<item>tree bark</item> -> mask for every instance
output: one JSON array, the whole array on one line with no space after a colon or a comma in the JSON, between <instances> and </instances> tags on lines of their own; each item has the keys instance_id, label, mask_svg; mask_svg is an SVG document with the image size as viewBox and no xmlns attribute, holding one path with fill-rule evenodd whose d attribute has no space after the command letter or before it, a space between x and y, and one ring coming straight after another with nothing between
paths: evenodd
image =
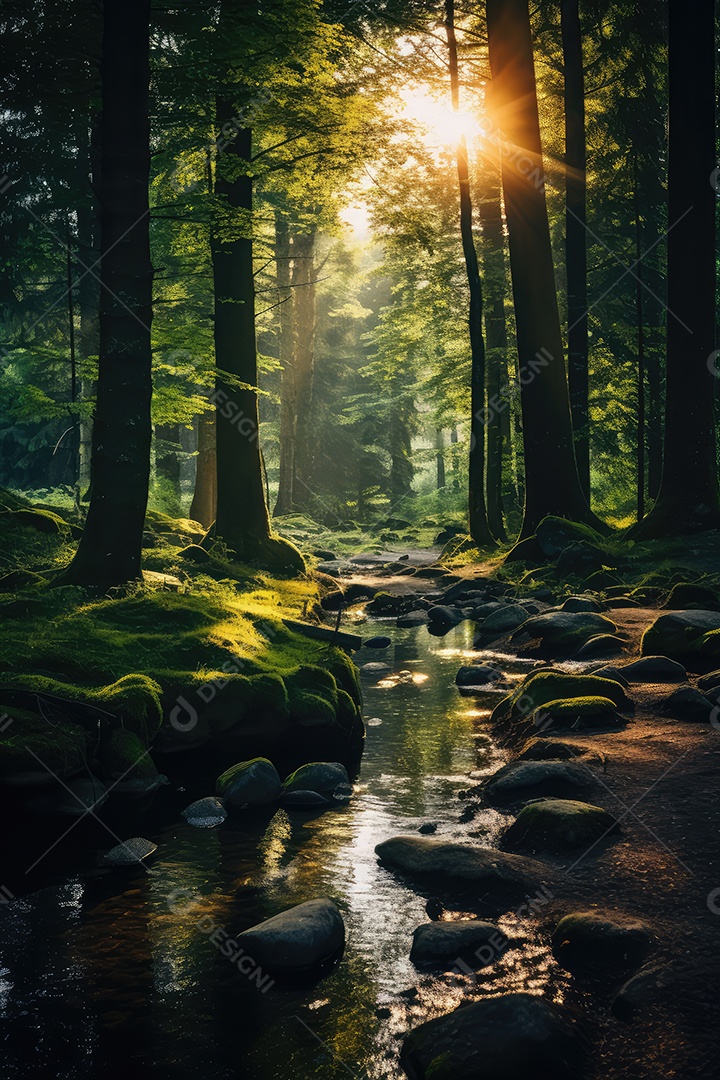
<instances>
[{"instance_id":1,"label":"tree bark","mask_svg":"<svg viewBox=\"0 0 720 1080\"><path fill-rule=\"evenodd\" d=\"M487 371L487 504L488 522L493 535L502 540L507 539L503 516L503 461L508 448L509 428L509 403L507 380L507 360L508 344L505 311L505 293L506 281L499 162L487 161L482 176L482 189L479 206L482 235L481 253L485 291L484 319L485 323Z\"/></svg>"},{"instance_id":2,"label":"tree bark","mask_svg":"<svg viewBox=\"0 0 720 1080\"><path fill-rule=\"evenodd\" d=\"M443 430L439 428L436 431L436 490L441 490L445 488L446 484L446 473L444 455L444 437Z\"/></svg>"},{"instance_id":3,"label":"tree bark","mask_svg":"<svg viewBox=\"0 0 720 1080\"><path fill-rule=\"evenodd\" d=\"M591 513L584 496L577 471L545 193L531 31L527 0L487 0L487 21L492 78L490 86L491 115L500 140L503 178L517 334L523 427L525 479L525 504L521 538L531 535L544 516L552 514L602 526Z\"/></svg>"},{"instance_id":4,"label":"tree bark","mask_svg":"<svg viewBox=\"0 0 720 1080\"><path fill-rule=\"evenodd\" d=\"M67 582L108 588L140 576L141 547L148 491L151 432L150 404L152 394L150 329L152 314L152 269L150 257L148 189L150 165L149 128L149 0L139 0L129 5L119 0L105 0L101 71L102 98L101 239L101 294L97 409L92 440L92 494L86 525L76 555L62 578Z\"/></svg>"},{"instance_id":5,"label":"tree bark","mask_svg":"<svg viewBox=\"0 0 720 1080\"><path fill-rule=\"evenodd\" d=\"M469 459L469 525L471 537L479 547L491 547L496 543L488 525L485 492L485 346L483 335L483 297L477 257L472 230L472 202L470 188L467 141L462 135L456 148L460 209L460 229L470 297L469 314L469 329L471 360L471 437ZM448 50L452 106L455 112L459 111L459 80L454 5L454 0L445 0L445 22Z\"/></svg>"},{"instance_id":6,"label":"tree bark","mask_svg":"<svg viewBox=\"0 0 720 1080\"><path fill-rule=\"evenodd\" d=\"M568 322L568 384L578 473L585 499L590 502L589 401L586 194L586 154L584 64L578 0L561 0L561 24L564 70L565 151L566 259Z\"/></svg>"},{"instance_id":7,"label":"tree bark","mask_svg":"<svg viewBox=\"0 0 720 1080\"><path fill-rule=\"evenodd\" d=\"M314 453L313 449L312 414L314 383L316 315L316 268L315 259L316 233L313 229L310 233L293 235L292 252L293 357L296 415L295 432L293 496L295 505L300 507L307 506L310 495Z\"/></svg>"},{"instance_id":8,"label":"tree bark","mask_svg":"<svg viewBox=\"0 0 720 1080\"><path fill-rule=\"evenodd\" d=\"M297 414L294 365L293 360L293 327L291 277L291 241L289 225L282 215L276 213L275 224L275 249L277 292L279 306L279 359L282 366L281 376L279 442L279 482L277 499L274 512L276 516L291 513L294 508L295 455Z\"/></svg>"},{"instance_id":9,"label":"tree bark","mask_svg":"<svg viewBox=\"0 0 720 1080\"><path fill-rule=\"evenodd\" d=\"M209 528L215 520L217 503L216 433L216 414L213 409L199 415L198 422L197 463L194 493L189 513L190 518L201 523L205 528Z\"/></svg>"},{"instance_id":10,"label":"tree bark","mask_svg":"<svg viewBox=\"0 0 720 1080\"><path fill-rule=\"evenodd\" d=\"M645 537L690 533L720 526L720 498L717 474L714 405L715 380L718 369L715 354L715 235L716 195L711 181L716 167L715 130L715 25L713 0L697 0L690 17L681 0L669 0L669 139L668 194L669 200L666 407L663 474L657 501L647 517L633 529L633 535Z\"/></svg>"},{"instance_id":11,"label":"tree bark","mask_svg":"<svg viewBox=\"0 0 720 1080\"><path fill-rule=\"evenodd\" d=\"M215 396L217 411L217 513L214 531L242 561L258 561L270 568L304 569L302 557L291 544L271 536L258 438L257 355L255 328L252 223L253 187L251 155L252 133L248 127L237 128L238 89L232 81L216 99L216 124L218 132L233 131L215 165L215 194L219 207L211 242L215 300L214 309L214 337L217 370ZM225 42L242 33L243 4L238 0L222 0L218 32Z\"/></svg>"}]
</instances>

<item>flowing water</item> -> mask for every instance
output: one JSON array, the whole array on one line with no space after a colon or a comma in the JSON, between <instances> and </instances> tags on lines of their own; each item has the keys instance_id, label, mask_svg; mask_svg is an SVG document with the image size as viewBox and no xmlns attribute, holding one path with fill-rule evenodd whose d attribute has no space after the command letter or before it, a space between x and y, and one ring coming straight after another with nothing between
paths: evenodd
<instances>
[{"instance_id":1,"label":"flowing water","mask_svg":"<svg viewBox=\"0 0 720 1080\"><path fill-rule=\"evenodd\" d=\"M147 868L100 870L95 865L97 851L73 852L73 832L48 857L50 883L22 892L23 874L13 877L13 898L1 905L0 1005L4 1038L2 1077L78 1078L155 1076L212 1080L241 1076L267 1080L362 1077L377 1080L403 1075L397 1060L402 1034L421 1020L453 1009L476 976L418 971L409 960L412 930L427 919L424 896L379 866L373 849L381 840L434 823L439 836L492 842L504 820L501 815L457 799L470 780L494 771L504 759L488 735L487 717L495 698L460 697L453 680L458 667L471 652L471 628L467 623L442 638L430 637L425 629L401 630L375 620L361 626L365 638L379 632L393 636L393 647L381 653L363 649L356 661L384 660L393 668L391 677L365 685L366 748L350 803L326 812L271 810L264 814L237 814L217 829L197 829L185 823L177 810L212 790L212 777L195 778L185 791L166 789L137 830L157 843L157 853ZM244 972L228 955L232 935L292 905L319 896L333 897L344 914L348 938L343 957L327 976L310 986L270 986L263 972ZM543 949L531 943L507 952L501 974L504 988L541 988L550 976ZM108 849L117 841L94 822L90 847Z\"/></svg>"}]
</instances>

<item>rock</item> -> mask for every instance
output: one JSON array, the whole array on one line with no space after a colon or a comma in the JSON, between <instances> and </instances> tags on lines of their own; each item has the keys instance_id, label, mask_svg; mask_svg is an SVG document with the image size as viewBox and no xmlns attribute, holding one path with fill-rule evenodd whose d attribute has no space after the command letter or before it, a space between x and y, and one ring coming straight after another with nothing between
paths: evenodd
<instances>
[{"instance_id":1,"label":"rock","mask_svg":"<svg viewBox=\"0 0 720 1080\"><path fill-rule=\"evenodd\" d=\"M562 610L573 613L588 612L600 613L602 610L601 606L597 601L590 597L578 596L571 596L566 599L562 605Z\"/></svg>"},{"instance_id":2,"label":"rock","mask_svg":"<svg viewBox=\"0 0 720 1080\"><path fill-rule=\"evenodd\" d=\"M704 586L688 583L678 583L673 586L663 606L664 608L676 610L690 610L694 609L720 612L720 597L711 589Z\"/></svg>"},{"instance_id":3,"label":"rock","mask_svg":"<svg viewBox=\"0 0 720 1080\"><path fill-rule=\"evenodd\" d=\"M385 636L376 636L363 642L363 647L372 649L383 650L389 648L392 644L392 638Z\"/></svg>"},{"instance_id":4,"label":"rock","mask_svg":"<svg viewBox=\"0 0 720 1080\"><path fill-rule=\"evenodd\" d=\"M500 635L516 629L527 621L530 614L525 608L518 605L503 605L484 619L480 627L482 634Z\"/></svg>"},{"instance_id":5,"label":"rock","mask_svg":"<svg viewBox=\"0 0 720 1080\"><path fill-rule=\"evenodd\" d=\"M607 729L613 730L625 725L626 721L616 710L613 701L605 697L587 696L589 697L561 699L547 704L536 710L532 715L532 723L535 728L542 731L555 730L582 731L586 730Z\"/></svg>"},{"instance_id":6,"label":"rock","mask_svg":"<svg viewBox=\"0 0 720 1080\"><path fill-rule=\"evenodd\" d=\"M359 668L359 672L362 677L376 679L380 679L386 676L392 669L390 665L386 663L377 661L364 664Z\"/></svg>"},{"instance_id":7,"label":"rock","mask_svg":"<svg viewBox=\"0 0 720 1080\"><path fill-rule=\"evenodd\" d=\"M315 792L329 802L348 800L351 791L350 780L345 766L336 762L313 762L302 766L285 779L283 786L283 795L284 799L297 792Z\"/></svg>"},{"instance_id":8,"label":"rock","mask_svg":"<svg viewBox=\"0 0 720 1080\"><path fill-rule=\"evenodd\" d=\"M552 935L553 952L560 965L576 975L612 975L616 977L632 970L643 962L652 941L652 936L647 925L639 920L600 911L581 911L567 915L561 919Z\"/></svg>"},{"instance_id":9,"label":"rock","mask_svg":"<svg viewBox=\"0 0 720 1080\"><path fill-rule=\"evenodd\" d=\"M345 607L346 604L345 595L341 590L333 590L322 597L320 602L321 608L325 611L335 612Z\"/></svg>"},{"instance_id":10,"label":"rock","mask_svg":"<svg viewBox=\"0 0 720 1080\"><path fill-rule=\"evenodd\" d=\"M316 548L310 553L315 557L321 560L335 561L339 558L332 550L321 548Z\"/></svg>"},{"instance_id":11,"label":"rock","mask_svg":"<svg viewBox=\"0 0 720 1080\"><path fill-rule=\"evenodd\" d=\"M190 825L202 828L208 828L213 827L225 821L227 817L227 812L221 800L215 797L206 797L192 803L182 811L182 815Z\"/></svg>"},{"instance_id":12,"label":"rock","mask_svg":"<svg viewBox=\"0 0 720 1080\"><path fill-rule=\"evenodd\" d=\"M457 609L443 605L435 605L428 610L427 615L429 623L433 628L440 629L446 628L449 629L457 625L464 620L464 616L462 612Z\"/></svg>"},{"instance_id":13,"label":"rock","mask_svg":"<svg viewBox=\"0 0 720 1080\"><path fill-rule=\"evenodd\" d=\"M419 827L418 832L423 835L432 834L436 832L438 827L436 823L425 823Z\"/></svg>"},{"instance_id":14,"label":"rock","mask_svg":"<svg viewBox=\"0 0 720 1080\"><path fill-rule=\"evenodd\" d=\"M698 688L705 692L708 692L717 688L720 687L720 669L707 674L698 679Z\"/></svg>"},{"instance_id":15,"label":"rock","mask_svg":"<svg viewBox=\"0 0 720 1080\"><path fill-rule=\"evenodd\" d=\"M506 717L513 719L529 718L534 711L542 706L562 699L588 697L602 697L611 700L616 708L626 711L632 710L633 705L618 682L595 675L576 675L553 669L543 669L535 672L526 678L520 686L497 706L492 715L492 721L496 722Z\"/></svg>"},{"instance_id":16,"label":"rock","mask_svg":"<svg viewBox=\"0 0 720 1080\"><path fill-rule=\"evenodd\" d=\"M489 804L500 806L543 796L570 796L584 792L597 786L597 780L586 766L563 761L543 760L537 761L527 760L513 762L501 768L482 785L483 796Z\"/></svg>"},{"instance_id":17,"label":"rock","mask_svg":"<svg viewBox=\"0 0 720 1080\"><path fill-rule=\"evenodd\" d=\"M455 681L458 686L497 687L505 688L509 685L501 671L494 667L487 665L478 664L461 667L456 675Z\"/></svg>"},{"instance_id":18,"label":"rock","mask_svg":"<svg viewBox=\"0 0 720 1080\"><path fill-rule=\"evenodd\" d=\"M324 898L308 901L292 907L237 935L237 944L260 966L272 972L291 974L312 970L335 958L345 946L345 929L342 916L334 901Z\"/></svg>"},{"instance_id":19,"label":"rock","mask_svg":"<svg viewBox=\"0 0 720 1080\"><path fill-rule=\"evenodd\" d=\"M8 512L8 519L17 524L34 529L39 532L50 535L57 535L69 532L69 526L60 516L50 511L35 509L21 509Z\"/></svg>"},{"instance_id":20,"label":"rock","mask_svg":"<svg viewBox=\"0 0 720 1080\"><path fill-rule=\"evenodd\" d=\"M580 1076L584 1057L583 1044L564 1010L539 996L523 993L511 993L481 999L420 1025L406 1036L401 1053L401 1064L414 1080L555 1080L576 1080Z\"/></svg>"},{"instance_id":21,"label":"rock","mask_svg":"<svg viewBox=\"0 0 720 1080\"><path fill-rule=\"evenodd\" d=\"M330 800L324 796L314 791L299 789L282 795L282 805L286 807L292 807L309 808L329 805Z\"/></svg>"},{"instance_id":22,"label":"rock","mask_svg":"<svg viewBox=\"0 0 720 1080\"><path fill-rule=\"evenodd\" d=\"M577 649L592 637L601 634L614 634L617 628L613 622L605 616L590 612L550 612L529 618L523 625L522 632L527 632L531 638L540 639L544 648L566 652Z\"/></svg>"},{"instance_id":23,"label":"rock","mask_svg":"<svg viewBox=\"0 0 720 1080\"><path fill-rule=\"evenodd\" d=\"M505 832L502 839L503 846L511 850L518 849L559 853L580 848L588 849L606 836L615 835L620 831L619 821L603 809L581 801L560 799L545 799L530 803L521 809L515 821Z\"/></svg>"},{"instance_id":24,"label":"rock","mask_svg":"<svg viewBox=\"0 0 720 1080\"><path fill-rule=\"evenodd\" d=\"M712 700L699 690L688 686L674 691L662 704L662 710L675 719L689 722L708 723L713 717L718 715L718 709Z\"/></svg>"},{"instance_id":25,"label":"rock","mask_svg":"<svg viewBox=\"0 0 720 1080\"><path fill-rule=\"evenodd\" d=\"M602 665L592 668L592 675L613 681L624 687L629 686L629 681L621 671L615 667L607 665Z\"/></svg>"},{"instance_id":26,"label":"rock","mask_svg":"<svg viewBox=\"0 0 720 1080\"><path fill-rule=\"evenodd\" d=\"M665 656L646 656L629 664L623 665L619 672L631 683L659 683L663 682L678 683L687 681L687 672L683 665Z\"/></svg>"},{"instance_id":27,"label":"rock","mask_svg":"<svg viewBox=\"0 0 720 1080\"><path fill-rule=\"evenodd\" d=\"M377 845L375 850L381 862L390 868L413 875L434 875L446 880L453 879L473 882L484 888L508 888L522 890L536 886L546 875L545 867L533 860L487 848L482 848L440 839L410 835L394 837Z\"/></svg>"},{"instance_id":28,"label":"rock","mask_svg":"<svg viewBox=\"0 0 720 1080\"><path fill-rule=\"evenodd\" d=\"M629 1020L646 1008L671 999L674 995L672 971L665 965L660 963L643 967L622 986L613 1000L611 1007L612 1014L623 1020Z\"/></svg>"},{"instance_id":29,"label":"rock","mask_svg":"<svg viewBox=\"0 0 720 1080\"><path fill-rule=\"evenodd\" d=\"M412 628L427 625L428 621L428 612L424 610L416 610L400 616L397 619L396 624L398 628Z\"/></svg>"},{"instance_id":30,"label":"rock","mask_svg":"<svg viewBox=\"0 0 720 1080\"><path fill-rule=\"evenodd\" d=\"M538 545L544 556L549 559L555 559L566 549L575 543L582 542L593 544L601 543L601 537L591 528L582 524L554 516L548 516L540 522L536 531Z\"/></svg>"},{"instance_id":31,"label":"rock","mask_svg":"<svg viewBox=\"0 0 720 1080\"><path fill-rule=\"evenodd\" d=\"M466 958L471 953L478 952L492 940L502 941L503 936L494 924L477 919L456 921L436 921L419 926L414 931L410 959L416 963L426 963L436 961L443 961L460 957ZM488 960L483 961L479 956L479 966L485 966ZM490 950L494 957L496 951Z\"/></svg>"},{"instance_id":32,"label":"rock","mask_svg":"<svg viewBox=\"0 0 720 1080\"><path fill-rule=\"evenodd\" d=\"M216 793L223 801L225 805L235 808L264 805L274 802L279 798L282 788L281 780L274 765L267 758L257 758L234 765L223 773L216 781Z\"/></svg>"},{"instance_id":33,"label":"rock","mask_svg":"<svg viewBox=\"0 0 720 1080\"><path fill-rule=\"evenodd\" d=\"M143 837L133 837L114 847L104 855L103 859L107 863L117 866L137 865L145 860L157 850L157 845Z\"/></svg>"},{"instance_id":34,"label":"rock","mask_svg":"<svg viewBox=\"0 0 720 1080\"><path fill-rule=\"evenodd\" d=\"M640 608L641 604L636 600L629 597L617 597L617 598L607 600L605 606L609 609L619 609Z\"/></svg>"},{"instance_id":35,"label":"rock","mask_svg":"<svg viewBox=\"0 0 720 1080\"><path fill-rule=\"evenodd\" d=\"M570 545L561 552L557 559L556 568L558 577L562 580L570 576L583 578L603 568L609 559L608 555L595 545L586 541L579 541Z\"/></svg>"},{"instance_id":36,"label":"rock","mask_svg":"<svg viewBox=\"0 0 720 1080\"><path fill-rule=\"evenodd\" d=\"M615 635L607 634L600 634L592 637L581 646L574 655L574 659L586 659L592 657L604 657L613 656L619 653L624 649L625 643L621 638Z\"/></svg>"},{"instance_id":37,"label":"rock","mask_svg":"<svg viewBox=\"0 0 720 1080\"><path fill-rule=\"evenodd\" d=\"M521 754L515 759L520 761L525 760L541 761L546 760L571 760L579 756L585 760L594 753L583 748L563 741L540 738L533 738L528 741Z\"/></svg>"},{"instance_id":38,"label":"rock","mask_svg":"<svg viewBox=\"0 0 720 1080\"><path fill-rule=\"evenodd\" d=\"M641 651L644 656L664 655L682 661L685 657L707 651L712 655L713 651L704 649L706 635L720 629L720 612L709 610L683 610L659 616L643 635Z\"/></svg>"}]
</instances>

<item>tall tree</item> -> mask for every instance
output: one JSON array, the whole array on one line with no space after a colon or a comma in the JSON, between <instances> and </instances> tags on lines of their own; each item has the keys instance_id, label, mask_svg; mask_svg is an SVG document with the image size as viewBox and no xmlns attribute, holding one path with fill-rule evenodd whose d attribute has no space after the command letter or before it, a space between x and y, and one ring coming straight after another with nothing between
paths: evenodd
<instances>
[{"instance_id":1,"label":"tall tree","mask_svg":"<svg viewBox=\"0 0 720 1080\"><path fill-rule=\"evenodd\" d=\"M235 66L226 56L225 84L216 98L216 131L233 131L223 154L217 157L214 189L218 207L211 243L215 301L214 312L214 334L217 375L215 397L217 404L216 448L217 452L217 513L214 534L223 539L240 560L260 561L269 567L304 568L302 557L292 545L271 534L259 442L257 347L255 329L255 293L253 269L253 191L252 130L246 126L238 127L236 117L242 114L243 84ZM248 32L242 21L248 7L240 0L222 0L218 30L223 54L229 45L237 51Z\"/></svg>"},{"instance_id":2,"label":"tall tree","mask_svg":"<svg viewBox=\"0 0 720 1080\"><path fill-rule=\"evenodd\" d=\"M712 182L716 170L715 93L715 13L713 0L697 0L690 19L682 0L669 0L669 121L668 200L669 204L666 402L663 473L658 499L647 517L635 527L634 535L645 537L688 533L720 526L720 498L717 473L714 406L715 376L716 195Z\"/></svg>"},{"instance_id":3,"label":"tall tree","mask_svg":"<svg viewBox=\"0 0 720 1080\"><path fill-rule=\"evenodd\" d=\"M561 0L561 24L564 76L566 234L565 241L567 287L568 339L568 382L578 473L586 501L590 502L588 337L586 187L585 91L582 37L578 0Z\"/></svg>"},{"instance_id":4,"label":"tall tree","mask_svg":"<svg viewBox=\"0 0 720 1080\"><path fill-rule=\"evenodd\" d=\"M149 117L149 0L137 0L129 6L120 0L105 0L101 68L102 97L100 195L101 292L99 322L99 363L97 402L92 441L92 494L85 528L75 557L63 576L65 581L106 588L139 577L143 531L148 491L152 429L150 411L152 391L151 368L152 268L150 256L148 188L150 166Z\"/></svg>"},{"instance_id":5,"label":"tall tree","mask_svg":"<svg viewBox=\"0 0 720 1080\"><path fill-rule=\"evenodd\" d=\"M283 213L275 212L275 253L278 312L278 353L281 366L279 464L278 494L274 512L276 516L291 513L295 505L295 460L297 417L295 372L293 366L293 320L291 282L291 237L289 224Z\"/></svg>"},{"instance_id":6,"label":"tall tree","mask_svg":"<svg viewBox=\"0 0 720 1080\"><path fill-rule=\"evenodd\" d=\"M469 463L469 519L470 535L479 547L494 546L494 540L488 522L485 492L485 344L483 334L483 302L482 287L472 228L473 213L470 186L467 140L464 134L459 139L456 148L460 206L460 229L470 297L468 318L471 356L471 437ZM459 113L459 79L454 0L445 0L445 23L448 51L452 108Z\"/></svg>"},{"instance_id":7,"label":"tall tree","mask_svg":"<svg viewBox=\"0 0 720 1080\"><path fill-rule=\"evenodd\" d=\"M487 0L487 22L491 72L490 113L501 142L501 157L517 334L523 429L526 493L521 538L531 535L542 518L550 513L600 525L590 512L580 484L575 457L572 426L545 193L541 141L528 0Z\"/></svg>"}]
</instances>

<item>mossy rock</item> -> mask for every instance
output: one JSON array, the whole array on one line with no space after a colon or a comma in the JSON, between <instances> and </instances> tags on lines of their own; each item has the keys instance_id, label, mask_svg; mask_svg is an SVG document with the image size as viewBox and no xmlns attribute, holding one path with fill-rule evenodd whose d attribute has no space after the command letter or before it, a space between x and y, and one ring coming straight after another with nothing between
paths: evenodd
<instances>
[{"instance_id":1,"label":"mossy rock","mask_svg":"<svg viewBox=\"0 0 720 1080\"><path fill-rule=\"evenodd\" d=\"M524 680L512 694L499 703L492 715L492 721L496 722L506 716L512 719L527 718L538 709L560 699L598 697L609 700L615 708L623 710L632 710L632 704L619 683L594 675L578 675L551 669L535 672Z\"/></svg>"},{"instance_id":2,"label":"mossy rock","mask_svg":"<svg viewBox=\"0 0 720 1080\"><path fill-rule=\"evenodd\" d=\"M103 767L104 779L113 781L121 780L125 781L153 781L157 776L157 769L147 749L135 733L122 729L110 732L102 738L97 755Z\"/></svg>"},{"instance_id":3,"label":"mossy rock","mask_svg":"<svg viewBox=\"0 0 720 1080\"><path fill-rule=\"evenodd\" d=\"M311 762L300 767L287 777L283 784L283 795L289 795L298 792L313 792L323 797L329 801L335 798L344 799L348 797L350 785L349 777L346 768L339 762Z\"/></svg>"},{"instance_id":4,"label":"mossy rock","mask_svg":"<svg viewBox=\"0 0 720 1080\"><path fill-rule=\"evenodd\" d=\"M178 553L178 558L186 560L198 565L210 562L212 562L212 556L206 549L195 543L181 549Z\"/></svg>"},{"instance_id":5,"label":"mossy rock","mask_svg":"<svg viewBox=\"0 0 720 1080\"><path fill-rule=\"evenodd\" d=\"M570 730L579 731L602 728L614 729L624 725L625 721L617 712L614 702L608 698L596 696L585 696L551 701L536 710L532 716L533 727L540 731L553 730Z\"/></svg>"},{"instance_id":6,"label":"mossy rock","mask_svg":"<svg viewBox=\"0 0 720 1080\"><path fill-rule=\"evenodd\" d=\"M586 542L596 546L602 539L594 529L583 524L555 516L547 516L539 524L536 531L537 542L545 558L556 559L565 549L578 542Z\"/></svg>"},{"instance_id":7,"label":"mossy rock","mask_svg":"<svg viewBox=\"0 0 720 1080\"><path fill-rule=\"evenodd\" d=\"M595 976L606 974L616 977L626 974L643 962L652 941L652 935L647 924L637 919L591 910L571 913L560 920L552 935L553 953L560 964L577 976Z\"/></svg>"},{"instance_id":8,"label":"mossy rock","mask_svg":"<svg viewBox=\"0 0 720 1080\"><path fill-rule=\"evenodd\" d=\"M715 591L704 586L688 583L678 583L673 586L663 606L665 608L675 610L697 610L720 611L720 599Z\"/></svg>"},{"instance_id":9,"label":"mossy rock","mask_svg":"<svg viewBox=\"0 0 720 1080\"><path fill-rule=\"evenodd\" d=\"M2 708L3 727L0 733L0 780L20 783L27 777L29 782L44 784L53 781L53 775L65 779L85 768L90 741L90 734L86 729L70 722L55 722L50 724L46 718L31 711L10 706Z\"/></svg>"},{"instance_id":10,"label":"mossy rock","mask_svg":"<svg viewBox=\"0 0 720 1080\"><path fill-rule=\"evenodd\" d=\"M617 626L605 616L590 612L569 612L561 611L542 614L528 619L519 630L520 635L527 633L530 637L541 641L544 650L559 650L566 654L570 651L579 649L591 638L601 634L615 634Z\"/></svg>"},{"instance_id":11,"label":"mossy rock","mask_svg":"<svg viewBox=\"0 0 720 1080\"><path fill-rule=\"evenodd\" d=\"M607 836L617 835L620 830L618 820L602 808L578 800L549 798L530 803L521 809L515 821L503 834L502 846L509 850L545 851L555 853L591 847Z\"/></svg>"},{"instance_id":12,"label":"mossy rock","mask_svg":"<svg viewBox=\"0 0 720 1080\"><path fill-rule=\"evenodd\" d=\"M694 655L716 656L720 654L720 612L709 610L687 610L662 614L644 633L641 644L641 655L664 655L682 662L684 658Z\"/></svg>"},{"instance_id":13,"label":"mossy rock","mask_svg":"<svg viewBox=\"0 0 720 1080\"><path fill-rule=\"evenodd\" d=\"M21 509L12 512L12 522L23 527L31 528L39 532L49 535L63 535L69 533L69 526L60 516L47 510L33 509Z\"/></svg>"},{"instance_id":14,"label":"mossy rock","mask_svg":"<svg viewBox=\"0 0 720 1080\"><path fill-rule=\"evenodd\" d=\"M280 796L282 789L281 779L273 763L261 756L253 759L233 765L217 778L215 788L217 795L222 798L226 805L240 807L244 806L265 805L275 802Z\"/></svg>"}]
</instances>

